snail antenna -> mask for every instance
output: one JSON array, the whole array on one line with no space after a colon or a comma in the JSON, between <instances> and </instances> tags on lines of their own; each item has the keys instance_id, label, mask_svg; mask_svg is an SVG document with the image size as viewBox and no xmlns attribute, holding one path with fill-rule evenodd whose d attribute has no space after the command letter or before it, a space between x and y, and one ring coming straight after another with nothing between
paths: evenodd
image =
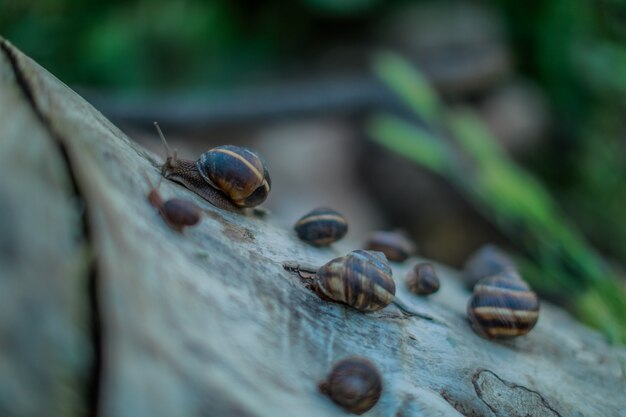
<instances>
[{"instance_id":1,"label":"snail antenna","mask_svg":"<svg viewBox=\"0 0 626 417\"><path fill-rule=\"evenodd\" d=\"M177 155L177 149L172 150L169 146L159 125L158 122L154 121L154 125L163 144L165 148L166 152L166 162L163 164L162 173L163 174L170 168L176 167Z\"/></svg>"}]
</instances>

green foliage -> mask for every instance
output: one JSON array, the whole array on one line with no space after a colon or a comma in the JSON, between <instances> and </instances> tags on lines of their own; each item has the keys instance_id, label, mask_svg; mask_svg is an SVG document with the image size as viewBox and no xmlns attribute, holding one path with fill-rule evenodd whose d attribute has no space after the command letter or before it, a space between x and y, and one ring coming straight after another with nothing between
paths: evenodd
<instances>
[{"instance_id":1,"label":"green foliage","mask_svg":"<svg viewBox=\"0 0 626 417\"><path fill-rule=\"evenodd\" d=\"M391 53L382 53L374 57L373 64L375 71L386 84L399 96L406 102L415 113L419 114L424 121L431 124L436 124L439 120L441 116L441 103L438 97L422 74L418 71L406 61L395 54Z\"/></svg>"},{"instance_id":2,"label":"green foliage","mask_svg":"<svg viewBox=\"0 0 626 417\"><path fill-rule=\"evenodd\" d=\"M272 1L257 5L221 0L204 1L194 0L169 1L161 0L123 2L119 1L46 0L4 0L0 5L0 30L4 36L65 81L76 84L98 85L128 89L149 89L175 87L230 85L238 81L242 73L248 74L263 69L280 58L281 50L296 47L309 26L298 9L281 7L279 2Z\"/></svg>"},{"instance_id":3,"label":"green foliage","mask_svg":"<svg viewBox=\"0 0 626 417\"><path fill-rule=\"evenodd\" d=\"M604 0L596 2L588 0L552 0L530 4L498 0L490 3L502 11L507 20L512 42L523 59L519 61L524 71L540 83L547 93L558 121L557 129L561 137L532 166L541 175L563 207L595 245L621 263L626 265L626 220L623 215L626 202L626 154L623 150L626 130L626 3L622 0Z\"/></svg>"},{"instance_id":4,"label":"green foliage","mask_svg":"<svg viewBox=\"0 0 626 417\"><path fill-rule=\"evenodd\" d=\"M573 308L585 321L603 330L611 340L626 342L626 292L616 276L559 209L548 191L528 172L510 159L483 125L479 118L469 110L438 110L439 117L432 117L432 103L438 101L429 88L415 88L424 85L421 76L411 80L409 71L399 71L399 56L387 55L375 61L375 69L383 80L394 80L387 83L415 113L415 121L406 121L390 115L377 115L371 121L369 131L374 140L386 147L443 176L453 184L525 253L525 276L535 287L561 296L568 295L576 299ZM428 120L436 125L418 126L416 120ZM389 59L390 63L381 63L380 59Z\"/></svg>"}]
</instances>

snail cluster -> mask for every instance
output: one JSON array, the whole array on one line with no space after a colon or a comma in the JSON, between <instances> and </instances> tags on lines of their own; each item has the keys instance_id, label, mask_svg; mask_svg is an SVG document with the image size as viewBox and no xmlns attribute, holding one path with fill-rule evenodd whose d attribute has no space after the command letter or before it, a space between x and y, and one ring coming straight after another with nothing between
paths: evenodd
<instances>
[{"instance_id":1,"label":"snail cluster","mask_svg":"<svg viewBox=\"0 0 626 417\"><path fill-rule=\"evenodd\" d=\"M375 231L371 235L363 248L333 259L318 268L295 262L284 262L284 268L300 275L312 291L321 299L343 304L363 313L376 312L393 303L406 314L432 320L430 316L419 312L396 297L396 287L389 262L403 262L417 252L415 244L402 232ZM516 337L528 333L536 324L539 312L539 299L519 274L515 264L504 252L493 246L485 246L468 258L463 275L466 284L473 291L467 306L467 313L474 332L488 339ZM229 145L216 147L204 153L195 161L177 158L176 153L171 151L158 125L154 123L167 151L167 158L161 169L162 177L183 185L217 207L239 213L246 208L255 207L265 201L271 189L271 180L265 163L259 155L248 149ZM383 387L381 374L373 363L363 357L350 357L335 364L324 381L319 384L319 390L339 406L354 414L361 414L371 409L379 400ZM294 225L294 231L301 240L315 247L327 246L343 238L348 230L348 223L343 215L330 208L320 207L302 216ZM163 200L158 191L149 181L148 200L157 210L167 225L179 232L201 220L201 210L192 202L180 199ZM438 291L441 284L431 263L417 263L408 272L405 282L410 292L420 296L430 295Z\"/></svg>"}]
</instances>

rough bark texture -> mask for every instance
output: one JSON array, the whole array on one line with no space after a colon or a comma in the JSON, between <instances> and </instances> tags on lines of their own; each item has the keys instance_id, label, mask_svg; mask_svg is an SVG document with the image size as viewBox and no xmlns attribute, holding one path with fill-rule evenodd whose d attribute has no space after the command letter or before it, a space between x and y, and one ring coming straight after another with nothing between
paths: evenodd
<instances>
[{"instance_id":1,"label":"rough bark texture","mask_svg":"<svg viewBox=\"0 0 626 417\"><path fill-rule=\"evenodd\" d=\"M394 265L399 297L436 317L435 323L404 316L392 307L368 315L319 299L280 264L290 259L318 265L339 254L334 249L317 249L299 242L292 231L276 228L261 219L222 212L176 184L164 182L160 189L163 196L190 198L207 210L202 223L180 235L167 227L145 198L149 189L142 174L158 179L158 158L140 148L75 93L5 41L0 54L0 288L0 415L203 416L340 416L346 414L317 391L317 385L336 361L355 353L376 362L385 380L381 400L367 416L607 416L626 416L625 349L608 346L599 335L575 322L562 311L544 303L538 325L529 335L509 342L489 342L475 335L466 321L465 307L469 294L463 289L454 271L441 267L442 291L427 299L419 299L407 293L403 278L412 262Z\"/></svg>"}]
</instances>

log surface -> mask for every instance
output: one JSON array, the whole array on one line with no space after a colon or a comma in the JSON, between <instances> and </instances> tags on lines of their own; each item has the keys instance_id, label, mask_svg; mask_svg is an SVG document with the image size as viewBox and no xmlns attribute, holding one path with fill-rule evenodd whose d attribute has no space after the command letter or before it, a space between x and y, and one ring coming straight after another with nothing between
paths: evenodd
<instances>
[{"instance_id":1,"label":"log surface","mask_svg":"<svg viewBox=\"0 0 626 417\"><path fill-rule=\"evenodd\" d=\"M399 298L436 318L431 322L403 315L392 306L368 315L320 299L304 287L298 276L283 269L282 262L293 261L319 265L340 254L334 249L316 249L298 241L293 231L277 228L260 218L223 212L176 184L164 181L160 189L162 196L192 199L206 211L201 224L180 234L169 229L146 199L148 188L143 174L157 182L159 158L139 147L84 100L6 41L2 41L0 57L0 336L0 415L99 416L341 416L346 414L318 392L317 386L335 362L350 355L366 356L379 367L384 379L383 396L367 416L512 416L626 417L625 348L609 346L599 334L577 323L561 310L544 302L538 326L528 335L508 342L488 342L472 332L464 312L469 295L453 270L438 266L443 289L429 298L416 298L407 292L403 277L416 259L393 265Z\"/></svg>"}]
</instances>

